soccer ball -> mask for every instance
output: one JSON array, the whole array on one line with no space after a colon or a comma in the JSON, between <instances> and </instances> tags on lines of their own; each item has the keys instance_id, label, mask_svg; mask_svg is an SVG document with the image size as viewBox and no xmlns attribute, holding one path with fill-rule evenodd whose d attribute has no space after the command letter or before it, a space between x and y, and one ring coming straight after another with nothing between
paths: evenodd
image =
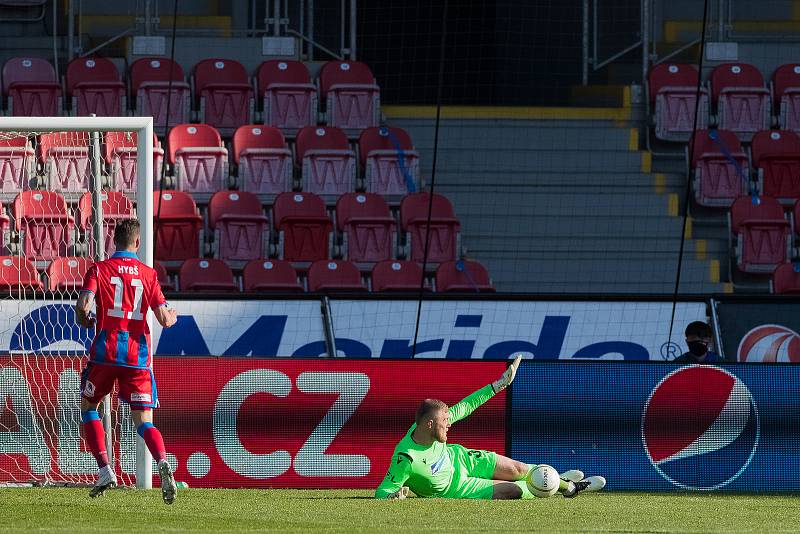
<instances>
[{"instance_id":1,"label":"soccer ball","mask_svg":"<svg viewBox=\"0 0 800 534\"><path fill-rule=\"evenodd\" d=\"M558 491L560 483L559 473L552 467L541 463L531 470L526 477L526 483L528 488L532 494L538 497L544 498L552 496Z\"/></svg>"}]
</instances>

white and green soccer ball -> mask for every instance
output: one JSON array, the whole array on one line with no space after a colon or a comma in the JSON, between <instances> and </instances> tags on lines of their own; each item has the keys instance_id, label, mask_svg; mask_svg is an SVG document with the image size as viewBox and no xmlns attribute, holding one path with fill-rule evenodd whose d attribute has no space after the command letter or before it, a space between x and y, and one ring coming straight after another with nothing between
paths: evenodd
<instances>
[{"instance_id":1,"label":"white and green soccer ball","mask_svg":"<svg viewBox=\"0 0 800 534\"><path fill-rule=\"evenodd\" d=\"M546 498L554 495L558 491L560 483L559 474L552 466L541 464L530 470L526 478L526 484L531 493L537 497Z\"/></svg>"}]
</instances>

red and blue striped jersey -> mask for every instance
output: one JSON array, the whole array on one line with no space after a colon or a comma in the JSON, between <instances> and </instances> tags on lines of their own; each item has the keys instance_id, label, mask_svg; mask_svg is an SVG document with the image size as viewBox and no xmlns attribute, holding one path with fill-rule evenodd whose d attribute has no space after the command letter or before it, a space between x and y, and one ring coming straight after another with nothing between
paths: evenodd
<instances>
[{"instance_id":1,"label":"red and blue striped jersey","mask_svg":"<svg viewBox=\"0 0 800 534\"><path fill-rule=\"evenodd\" d=\"M85 277L82 290L91 292L95 295L96 309L96 334L90 349L90 362L146 369L152 366L150 333L146 317L149 309L155 309L166 304L155 270L140 262L134 252L118 251L109 259L95 263L88 271Z\"/></svg>"}]
</instances>

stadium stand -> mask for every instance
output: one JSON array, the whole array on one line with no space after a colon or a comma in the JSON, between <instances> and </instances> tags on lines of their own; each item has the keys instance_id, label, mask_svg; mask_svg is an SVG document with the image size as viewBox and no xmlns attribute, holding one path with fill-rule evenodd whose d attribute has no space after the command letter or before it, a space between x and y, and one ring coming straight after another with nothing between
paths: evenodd
<instances>
[{"instance_id":1,"label":"stadium stand","mask_svg":"<svg viewBox=\"0 0 800 534\"><path fill-rule=\"evenodd\" d=\"M707 207L729 207L738 198L748 193L750 184L750 170L749 159L735 133L725 130L699 130L694 134L693 151L689 167L692 173L694 199L699 205Z\"/></svg>"},{"instance_id":2,"label":"stadium stand","mask_svg":"<svg viewBox=\"0 0 800 534\"><path fill-rule=\"evenodd\" d=\"M295 147L296 165L300 168L302 190L322 196L328 203L333 203L338 196L344 193L356 190L356 162L355 153L351 150L346 136L343 131L335 127L309 126L298 130Z\"/></svg>"},{"instance_id":3,"label":"stadium stand","mask_svg":"<svg viewBox=\"0 0 800 534\"><path fill-rule=\"evenodd\" d=\"M269 220L263 213L260 200L254 194L243 191L219 191L211 197L208 207L208 226L212 240L213 257L225 260L232 265L245 263L255 259L267 257L269 249Z\"/></svg>"},{"instance_id":4,"label":"stadium stand","mask_svg":"<svg viewBox=\"0 0 800 534\"><path fill-rule=\"evenodd\" d=\"M133 202L122 193L115 191L104 191L100 194L102 202L104 245L104 258L110 257L116 250L114 242L114 231L117 221L135 216ZM90 257L94 257L95 252L93 248L95 241L89 238L92 231L91 225L92 203L92 192L86 192L80 198L78 204L79 222L78 227L83 235L83 242L88 244L88 253Z\"/></svg>"},{"instance_id":5,"label":"stadium stand","mask_svg":"<svg viewBox=\"0 0 800 534\"><path fill-rule=\"evenodd\" d=\"M273 126L251 125L246 125L237 129L232 138L232 154L237 176L237 185L241 190L256 194L265 202L271 202L275 195L293 189L292 167L292 155L280 130Z\"/></svg>"},{"instance_id":6,"label":"stadium stand","mask_svg":"<svg viewBox=\"0 0 800 534\"><path fill-rule=\"evenodd\" d=\"M195 65L193 73L193 84L200 122L214 126L223 136L230 137L239 126L253 123L254 117L254 104L253 89L249 82L248 73L242 64L237 61L229 59L209 58L201 61Z\"/></svg>"},{"instance_id":7,"label":"stadium stand","mask_svg":"<svg viewBox=\"0 0 800 534\"><path fill-rule=\"evenodd\" d=\"M175 283L170 276L162 263L155 260L153 266L156 272L162 291L174 291L176 287Z\"/></svg>"},{"instance_id":8,"label":"stadium stand","mask_svg":"<svg viewBox=\"0 0 800 534\"><path fill-rule=\"evenodd\" d=\"M93 114L100 116L124 116L126 112L126 90L116 66L108 59L100 57L85 57L74 59L68 64L66 74L66 95L71 104L71 114L75 116L87 116Z\"/></svg>"},{"instance_id":9,"label":"stadium stand","mask_svg":"<svg viewBox=\"0 0 800 534\"><path fill-rule=\"evenodd\" d=\"M93 264L92 260L85 257L60 257L53 260L48 266L46 270L47 289L50 291L64 291L77 292L82 286L84 277L89 268Z\"/></svg>"},{"instance_id":10,"label":"stadium stand","mask_svg":"<svg viewBox=\"0 0 800 534\"><path fill-rule=\"evenodd\" d=\"M224 261L217 259L190 258L182 264L179 274L180 291L185 292L194 292L198 291L211 292L224 292L239 291L239 287L235 282L232 270Z\"/></svg>"},{"instance_id":11,"label":"stadium stand","mask_svg":"<svg viewBox=\"0 0 800 534\"><path fill-rule=\"evenodd\" d=\"M375 292L419 292L421 284L423 280L423 271L419 264L415 262L403 260L386 260L375 264L371 272L371 290ZM426 278L422 289L425 291L430 291L431 287Z\"/></svg>"},{"instance_id":12,"label":"stadium stand","mask_svg":"<svg viewBox=\"0 0 800 534\"><path fill-rule=\"evenodd\" d=\"M57 116L63 114L63 101L61 85L58 81L53 66L46 60L34 57L17 57L6 60L2 72L2 82L3 94L6 99L6 106L7 114L11 116Z\"/></svg>"},{"instance_id":13,"label":"stadium stand","mask_svg":"<svg viewBox=\"0 0 800 534\"><path fill-rule=\"evenodd\" d=\"M344 259L358 263L378 262L396 257L397 241L397 222L392 218L389 206L382 197L373 193L347 193L338 198L336 205L336 223L338 232L341 236L340 255Z\"/></svg>"},{"instance_id":14,"label":"stadium stand","mask_svg":"<svg viewBox=\"0 0 800 534\"><path fill-rule=\"evenodd\" d=\"M364 178L364 189L369 192L380 194L395 201L399 201L402 196L410 192L415 192L419 182L419 157L407 132L401 128L391 127L370 127L362 131L358 141L360 167Z\"/></svg>"},{"instance_id":15,"label":"stadium stand","mask_svg":"<svg viewBox=\"0 0 800 534\"><path fill-rule=\"evenodd\" d=\"M771 282L771 293L776 294L800 294L800 264L796 263L785 263L778 266L774 272Z\"/></svg>"},{"instance_id":16,"label":"stadium stand","mask_svg":"<svg viewBox=\"0 0 800 534\"><path fill-rule=\"evenodd\" d=\"M441 292L494 292L495 290L488 273L485 267L478 262L470 260L461 259L456 261L450 261L440 264L435 273L435 283L436 291Z\"/></svg>"},{"instance_id":17,"label":"stadium stand","mask_svg":"<svg viewBox=\"0 0 800 534\"><path fill-rule=\"evenodd\" d=\"M218 191L228 189L228 151L223 145L219 133L214 127L207 124L181 124L172 128L168 135L168 162L174 166L175 185L178 190L191 193L200 202L207 201L210 195Z\"/></svg>"},{"instance_id":18,"label":"stadium stand","mask_svg":"<svg viewBox=\"0 0 800 534\"><path fill-rule=\"evenodd\" d=\"M244 267L242 277L244 291L263 292L304 292L303 286L299 283L297 275L290 262L281 260L266 259L252 260Z\"/></svg>"},{"instance_id":19,"label":"stadium stand","mask_svg":"<svg viewBox=\"0 0 800 534\"><path fill-rule=\"evenodd\" d=\"M179 191L166 190L154 192L154 218L155 232L154 236L155 246L155 259L162 262L166 268L176 268L183 260L199 257L200 250L202 221L193 198L189 194Z\"/></svg>"},{"instance_id":20,"label":"stadium stand","mask_svg":"<svg viewBox=\"0 0 800 534\"><path fill-rule=\"evenodd\" d=\"M131 195L136 192L137 177L138 135L134 132L108 132L105 136L105 141L103 145L103 156L112 189ZM159 189L164 154L157 137L153 136L153 167L154 189Z\"/></svg>"},{"instance_id":21,"label":"stadium stand","mask_svg":"<svg viewBox=\"0 0 800 534\"><path fill-rule=\"evenodd\" d=\"M699 73L693 65L678 63L662 63L652 67L649 73L647 88L655 126L655 136L660 140L683 142L688 141L694 128L694 111L696 107L697 88ZM708 90L703 87L700 94L700 103L698 111L698 129L706 129L708 124Z\"/></svg>"},{"instance_id":22,"label":"stadium stand","mask_svg":"<svg viewBox=\"0 0 800 534\"><path fill-rule=\"evenodd\" d=\"M785 206L793 206L800 197L800 137L795 132L787 130L773 131L766 130L756 133L752 138L751 151L753 166L758 172L759 189L763 195L775 198Z\"/></svg>"},{"instance_id":23,"label":"stadium stand","mask_svg":"<svg viewBox=\"0 0 800 534\"><path fill-rule=\"evenodd\" d=\"M749 141L755 132L770 128L771 118L770 93L765 86L763 77L758 69L752 65L744 63L724 63L715 67L712 71L710 81L712 100L716 108L718 128L734 131L741 140Z\"/></svg>"},{"instance_id":24,"label":"stadium stand","mask_svg":"<svg viewBox=\"0 0 800 534\"><path fill-rule=\"evenodd\" d=\"M356 61L328 61L320 71L319 80L320 96L326 103L325 119L328 125L348 130L357 136L357 132L367 127L378 126L380 119L380 90L370 69L366 64Z\"/></svg>"},{"instance_id":25,"label":"stadium stand","mask_svg":"<svg viewBox=\"0 0 800 534\"><path fill-rule=\"evenodd\" d=\"M323 259L328 259L331 243L333 238L332 229L332 223L326 212L324 203L320 197L311 193L284 192L276 196L272 211L272 220L277 237L276 248L278 252L278 257L292 262L311 262Z\"/></svg>"},{"instance_id":26,"label":"stadium stand","mask_svg":"<svg viewBox=\"0 0 800 534\"><path fill-rule=\"evenodd\" d=\"M30 188L30 181L36 181L35 169L36 165L35 152L31 146L29 138L22 136L15 136L0 140L0 200L8 201L21 191Z\"/></svg>"},{"instance_id":27,"label":"stadium stand","mask_svg":"<svg viewBox=\"0 0 800 534\"><path fill-rule=\"evenodd\" d=\"M772 101L777 110L778 123L781 129L787 130L800 131L800 63L779 65L773 74L771 86Z\"/></svg>"},{"instance_id":28,"label":"stadium stand","mask_svg":"<svg viewBox=\"0 0 800 534\"><path fill-rule=\"evenodd\" d=\"M358 292L367 290L367 288L363 283L359 269L351 262L343 260L320 260L312 263L308 270L307 278L308 290L311 292Z\"/></svg>"},{"instance_id":29,"label":"stadium stand","mask_svg":"<svg viewBox=\"0 0 800 534\"><path fill-rule=\"evenodd\" d=\"M736 200L731 207L729 222L732 238L735 242L735 256L738 269L747 273L771 274L777 266L787 261L790 255L791 241L789 222L785 219L783 209L777 200L766 196L756 197L746 196Z\"/></svg>"},{"instance_id":30,"label":"stadium stand","mask_svg":"<svg viewBox=\"0 0 800 534\"><path fill-rule=\"evenodd\" d=\"M57 191L24 191L18 194L13 203L13 215L19 238L21 253L36 262L48 262L60 256L69 256L74 242L74 221L69 212L66 201Z\"/></svg>"},{"instance_id":31,"label":"stadium stand","mask_svg":"<svg viewBox=\"0 0 800 534\"><path fill-rule=\"evenodd\" d=\"M296 130L303 127L316 124L318 100L317 89L312 82L308 69L302 62L290 60L269 60L264 62L259 66L257 74L257 90L259 97L263 98L263 124L283 129L287 135L293 135Z\"/></svg>"},{"instance_id":32,"label":"stadium stand","mask_svg":"<svg viewBox=\"0 0 800 534\"><path fill-rule=\"evenodd\" d=\"M43 287L34 264L28 258L17 256L0 256L0 291L8 293L33 290L42 290Z\"/></svg>"},{"instance_id":33,"label":"stadium stand","mask_svg":"<svg viewBox=\"0 0 800 534\"><path fill-rule=\"evenodd\" d=\"M38 156L39 162L43 169L48 189L62 193L71 200L76 199L90 187L91 164L89 157L89 132L56 132L39 135L38 150Z\"/></svg>"},{"instance_id":34,"label":"stadium stand","mask_svg":"<svg viewBox=\"0 0 800 534\"><path fill-rule=\"evenodd\" d=\"M167 134L167 125L175 125L191 122L191 90L189 84L185 81L183 68L176 62L172 62L169 58L155 57L147 57L135 60L129 69L130 99L133 104L133 114L140 116L153 116L154 131L163 136ZM169 100L169 116L167 116L167 104Z\"/></svg>"},{"instance_id":35,"label":"stadium stand","mask_svg":"<svg viewBox=\"0 0 800 534\"><path fill-rule=\"evenodd\" d=\"M400 205L400 217L401 229L405 234L406 257L413 261L422 262L425 256L426 227L428 229L428 208L431 203L430 230L429 247L427 259L429 263L434 264L453 260L460 256L461 250L460 222L455 216L452 204L447 198L439 194L434 194L431 202L429 193L411 193L403 198Z\"/></svg>"}]
</instances>

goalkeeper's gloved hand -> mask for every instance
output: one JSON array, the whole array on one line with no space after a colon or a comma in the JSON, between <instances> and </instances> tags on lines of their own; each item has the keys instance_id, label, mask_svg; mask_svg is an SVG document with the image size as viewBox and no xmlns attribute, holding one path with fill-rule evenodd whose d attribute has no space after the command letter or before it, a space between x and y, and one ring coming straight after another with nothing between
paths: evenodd
<instances>
[{"instance_id":1,"label":"goalkeeper's gloved hand","mask_svg":"<svg viewBox=\"0 0 800 534\"><path fill-rule=\"evenodd\" d=\"M499 379L491 384L495 393L498 393L510 385L514 379L518 367L522 358L519 354Z\"/></svg>"},{"instance_id":2,"label":"goalkeeper's gloved hand","mask_svg":"<svg viewBox=\"0 0 800 534\"><path fill-rule=\"evenodd\" d=\"M401 500L407 498L410 490L407 486L402 486L399 490L387 496L387 499L397 499Z\"/></svg>"}]
</instances>

